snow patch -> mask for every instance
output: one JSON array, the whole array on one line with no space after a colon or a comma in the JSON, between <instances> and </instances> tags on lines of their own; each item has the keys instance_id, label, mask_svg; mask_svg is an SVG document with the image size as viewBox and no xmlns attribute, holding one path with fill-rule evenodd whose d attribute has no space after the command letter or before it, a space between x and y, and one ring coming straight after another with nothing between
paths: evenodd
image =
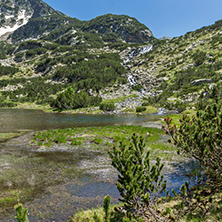
<instances>
[{"instance_id":1,"label":"snow patch","mask_svg":"<svg viewBox=\"0 0 222 222\"><path fill-rule=\"evenodd\" d=\"M5 18L7 20L15 16L13 15L6 15Z\"/></svg>"},{"instance_id":2,"label":"snow patch","mask_svg":"<svg viewBox=\"0 0 222 222\"><path fill-rule=\"evenodd\" d=\"M16 19L16 23L13 27L9 26L1 27L0 30L0 36L1 36L7 33L13 32L22 26L28 23L28 22L31 17L31 15L27 16L25 16L25 12L26 12L25 10L21 10L21 11L18 15L17 19L13 16L12 15L8 16L6 16L4 17L10 18L14 17Z\"/></svg>"}]
</instances>

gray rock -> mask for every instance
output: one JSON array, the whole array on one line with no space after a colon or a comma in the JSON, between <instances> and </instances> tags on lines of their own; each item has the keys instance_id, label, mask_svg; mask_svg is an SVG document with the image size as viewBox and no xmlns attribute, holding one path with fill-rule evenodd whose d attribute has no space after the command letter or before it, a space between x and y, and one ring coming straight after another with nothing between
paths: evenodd
<instances>
[{"instance_id":1,"label":"gray rock","mask_svg":"<svg viewBox=\"0 0 222 222\"><path fill-rule=\"evenodd\" d=\"M191 84L199 86L200 85L206 83L211 83L212 81L212 79L196 79L198 80L193 80L191 83Z\"/></svg>"}]
</instances>

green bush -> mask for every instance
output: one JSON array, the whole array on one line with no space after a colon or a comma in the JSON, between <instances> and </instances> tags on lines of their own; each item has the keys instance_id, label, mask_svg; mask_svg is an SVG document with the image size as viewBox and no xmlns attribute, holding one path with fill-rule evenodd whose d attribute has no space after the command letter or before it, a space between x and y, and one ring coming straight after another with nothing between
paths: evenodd
<instances>
[{"instance_id":1,"label":"green bush","mask_svg":"<svg viewBox=\"0 0 222 222\"><path fill-rule=\"evenodd\" d=\"M102 99L101 97L95 96L97 97L89 96L87 92L81 92L76 94L73 88L71 87L70 87L64 92L59 94L57 98L51 101L50 106L51 104L51 107L59 109L74 109L81 108L98 105L101 103Z\"/></svg>"},{"instance_id":2,"label":"green bush","mask_svg":"<svg viewBox=\"0 0 222 222\"><path fill-rule=\"evenodd\" d=\"M160 162L160 158L156 158L156 164L152 165L150 163L149 152L145 151L145 146L144 139L133 134L129 147L122 142L121 142L113 147L113 149L108 152L110 157L112 160L112 164L119 172L119 176L117 182L117 188L121 196L121 200L124 204L124 208L130 215L137 216L142 216L148 220L153 219L156 221L161 221L161 218L158 212L157 205L158 195L166 190L166 181L161 173L163 166Z\"/></svg>"},{"instance_id":3,"label":"green bush","mask_svg":"<svg viewBox=\"0 0 222 222\"><path fill-rule=\"evenodd\" d=\"M29 210L25 208L24 209L22 204L18 202L19 203L14 206L14 207L16 211L16 215L15 218L17 221L18 222L29 222L28 215L27 217L28 211Z\"/></svg>"},{"instance_id":4,"label":"green bush","mask_svg":"<svg viewBox=\"0 0 222 222\"><path fill-rule=\"evenodd\" d=\"M28 58L43 54L45 54L48 50L44 48L34 48L36 49L31 49L26 52L26 58Z\"/></svg>"},{"instance_id":5,"label":"green bush","mask_svg":"<svg viewBox=\"0 0 222 222\"><path fill-rule=\"evenodd\" d=\"M146 107L142 106L138 106L137 108L136 106L136 112L142 112L146 111Z\"/></svg>"},{"instance_id":6,"label":"green bush","mask_svg":"<svg viewBox=\"0 0 222 222\"><path fill-rule=\"evenodd\" d=\"M199 50L195 52L192 56L193 59L195 63L195 66L199 66L199 65L203 64L203 63L206 59L206 52L204 52Z\"/></svg>"},{"instance_id":7,"label":"green bush","mask_svg":"<svg viewBox=\"0 0 222 222\"><path fill-rule=\"evenodd\" d=\"M143 88L143 86L139 84L137 85L132 85L132 89L140 92Z\"/></svg>"},{"instance_id":8,"label":"green bush","mask_svg":"<svg viewBox=\"0 0 222 222\"><path fill-rule=\"evenodd\" d=\"M100 109L104 111L114 111L115 109L115 104L113 103L101 103L100 105Z\"/></svg>"},{"instance_id":9,"label":"green bush","mask_svg":"<svg viewBox=\"0 0 222 222\"><path fill-rule=\"evenodd\" d=\"M169 110L175 110L181 113L182 112L185 110L186 110L186 104L184 102L178 101L175 103L171 102L167 102L165 106L163 107Z\"/></svg>"},{"instance_id":10,"label":"green bush","mask_svg":"<svg viewBox=\"0 0 222 222\"><path fill-rule=\"evenodd\" d=\"M174 142L178 148L178 153L184 153L191 157L196 159L204 168L205 172L208 176L208 180L207 185L211 187L212 190L216 190L221 189L222 185L222 164L221 166L222 158L222 116L221 105L211 104L203 111L198 111L195 117L190 117L184 114L180 120L181 124L178 129L175 125L171 125L172 119L166 117L165 121L167 125L167 129L165 128L165 132L171 135Z\"/></svg>"},{"instance_id":11,"label":"green bush","mask_svg":"<svg viewBox=\"0 0 222 222\"><path fill-rule=\"evenodd\" d=\"M112 53L103 53L105 54L100 54L99 58L88 55L87 61L85 60L86 58L84 54L73 59L77 64L71 64L65 67L58 69L54 74L53 79L62 79L66 78L69 83L75 83L79 90L83 90L92 89L97 92L103 88L115 83L119 77L125 77L126 70L121 64L121 60L118 54Z\"/></svg>"},{"instance_id":12,"label":"green bush","mask_svg":"<svg viewBox=\"0 0 222 222\"><path fill-rule=\"evenodd\" d=\"M19 71L19 69L14 67L8 66L4 66L0 65L0 76L7 75L12 75Z\"/></svg>"},{"instance_id":13,"label":"green bush","mask_svg":"<svg viewBox=\"0 0 222 222\"><path fill-rule=\"evenodd\" d=\"M142 106L149 106L151 104L148 102L144 102L143 101Z\"/></svg>"}]
</instances>

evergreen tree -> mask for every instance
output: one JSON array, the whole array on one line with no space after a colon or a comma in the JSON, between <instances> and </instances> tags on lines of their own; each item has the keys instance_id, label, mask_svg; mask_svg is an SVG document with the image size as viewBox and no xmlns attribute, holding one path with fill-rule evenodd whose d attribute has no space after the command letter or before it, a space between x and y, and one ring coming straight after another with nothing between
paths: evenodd
<instances>
[{"instance_id":1,"label":"evergreen tree","mask_svg":"<svg viewBox=\"0 0 222 222\"><path fill-rule=\"evenodd\" d=\"M117 187L119 191L122 198L120 199L124 204L124 208L131 214L145 218L146 220L151 218L157 221L161 221L161 217L158 215L157 202L158 197L162 192L166 190L166 181L161 173L163 166L160 162L160 158L156 158L156 164L152 165L150 163L149 153L145 149L144 139L141 137L139 137L134 133L132 137L129 147L121 142L118 146L114 146L112 150L109 151L109 155L112 160L112 164L119 172L117 183Z\"/></svg>"},{"instance_id":2,"label":"evergreen tree","mask_svg":"<svg viewBox=\"0 0 222 222\"><path fill-rule=\"evenodd\" d=\"M170 135L178 148L178 153L184 153L191 157L195 158L204 168L208 177L208 184L211 187L212 191L215 190L221 189L222 185L222 114L221 105L217 104L211 104L203 111L198 111L196 116L190 117L184 114L180 120L181 126L180 124L179 128L175 125L171 125L172 119L168 117L164 119L168 127L163 127L166 133Z\"/></svg>"}]
</instances>

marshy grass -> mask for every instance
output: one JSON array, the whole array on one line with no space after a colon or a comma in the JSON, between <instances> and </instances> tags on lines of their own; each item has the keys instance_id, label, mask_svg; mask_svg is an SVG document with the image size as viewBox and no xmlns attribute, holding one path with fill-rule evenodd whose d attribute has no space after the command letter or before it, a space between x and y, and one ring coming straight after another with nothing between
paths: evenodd
<instances>
[{"instance_id":1,"label":"marshy grass","mask_svg":"<svg viewBox=\"0 0 222 222\"><path fill-rule=\"evenodd\" d=\"M83 127L63 129L47 130L34 133L34 134L30 141L33 146L32 152L28 151L13 153L0 157L0 163L4 165L4 169L0 172L0 186L4 188L0 192L0 211L1 215L6 215L11 208L12 210L18 198L23 204L33 199L38 193L43 193L47 187L56 185L77 177L84 174L88 167L81 169L77 169L75 163L81 160L85 156L75 156L75 152L83 152L87 154L91 157L94 155L102 155L108 159L107 150L112 148L113 144L122 141L128 145L129 140L134 132L139 135L141 135L145 138L146 148L150 150L154 153L153 157L158 156L164 159L171 159L175 154L175 147L171 144L168 143L164 137L164 133L162 129L151 128L139 126L125 125L122 126ZM55 150L63 146L63 151L69 151L67 152L63 152ZM88 162L91 164L94 159ZM40 150L43 146L45 150Z\"/></svg>"},{"instance_id":2,"label":"marshy grass","mask_svg":"<svg viewBox=\"0 0 222 222\"><path fill-rule=\"evenodd\" d=\"M58 184L65 181L65 180L73 178L77 176L78 172L75 167L71 164L67 164L66 162L73 162L72 157L68 158L64 156L59 159L54 159L48 160L48 157L43 154L26 154L18 153L12 154L2 155L0 158L0 211L1 217L10 213L18 199L24 203L30 200L38 194L44 192L45 188L49 186Z\"/></svg>"},{"instance_id":3,"label":"marshy grass","mask_svg":"<svg viewBox=\"0 0 222 222\"><path fill-rule=\"evenodd\" d=\"M170 156L175 154L175 147L171 144L167 142L167 138L164 134L162 129L151 128L140 126L131 126L123 125L121 126L112 126L92 127L72 128L66 129L52 130L48 130L35 133L31 143L35 145L50 147L55 147L56 144L62 144L67 146L67 148L72 148L76 147L84 149L87 147L90 149L97 150L105 152L112 147L114 143L118 143L122 141L127 144L129 144L129 140L134 132L139 135L143 136L145 139L146 147L154 153L163 158L166 158Z\"/></svg>"},{"instance_id":4,"label":"marshy grass","mask_svg":"<svg viewBox=\"0 0 222 222\"><path fill-rule=\"evenodd\" d=\"M0 133L0 141L2 141L10 139L21 135L23 133L19 132L14 132L16 133Z\"/></svg>"},{"instance_id":5,"label":"marshy grass","mask_svg":"<svg viewBox=\"0 0 222 222\"><path fill-rule=\"evenodd\" d=\"M93 218L96 214L97 216L97 221L104 222L105 220L105 216L103 207L98 207L100 208L96 208L83 211L85 210L83 210L78 212L71 217L68 221L69 222L95 222L95 220ZM117 211L114 209L119 205L111 205L110 208L110 215L108 221L111 222L119 222L126 221L130 222L133 221L125 218L127 218L125 214ZM127 220L124 220L125 219Z\"/></svg>"}]
</instances>

